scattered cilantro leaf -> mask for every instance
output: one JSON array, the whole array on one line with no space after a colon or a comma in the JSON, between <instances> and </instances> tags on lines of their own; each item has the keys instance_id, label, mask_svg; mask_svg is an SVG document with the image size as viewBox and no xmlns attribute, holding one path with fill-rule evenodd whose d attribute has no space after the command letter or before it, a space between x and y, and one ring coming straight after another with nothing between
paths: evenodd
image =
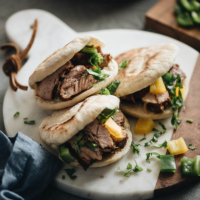
<instances>
[{"instance_id":1,"label":"scattered cilantro leaf","mask_svg":"<svg viewBox=\"0 0 200 200\"><path fill-rule=\"evenodd\" d=\"M190 123L193 123L193 121L194 120L190 119L185 120Z\"/></svg>"},{"instance_id":2,"label":"scattered cilantro leaf","mask_svg":"<svg viewBox=\"0 0 200 200\"><path fill-rule=\"evenodd\" d=\"M151 172L152 170L153 169L147 168L147 171Z\"/></svg>"},{"instance_id":3,"label":"scattered cilantro leaf","mask_svg":"<svg viewBox=\"0 0 200 200\"><path fill-rule=\"evenodd\" d=\"M160 122L158 124L161 126L164 131L163 130L163 134L167 132L167 130L164 124Z\"/></svg>"},{"instance_id":4,"label":"scattered cilantro leaf","mask_svg":"<svg viewBox=\"0 0 200 200\"><path fill-rule=\"evenodd\" d=\"M144 137L137 142L139 142L145 140L146 140L146 135L144 133Z\"/></svg>"},{"instance_id":5,"label":"scattered cilantro leaf","mask_svg":"<svg viewBox=\"0 0 200 200\"><path fill-rule=\"evenodd\" d=\"M164 147L162 148L167 148L167 141L166 140L161 144L157 144L153 142L152 141L150 146L158 147L159 148Z\"/></svg>"},{"instance_id":6,"label":"scattered cilantro leaf","mask_svg":"<svg viewBox=\"0 0 200 200\"><path fill-rule=\"evenodd\" d=\"M22 119L24 120L28 120L28 117L24 118Z\"/></svg>"},{"instance_id":7,"label":"scattered cilantro leaf","mask_svg":"<svg viewBox=\"0 0 200 200\"><path fill-rule=\"evenodd\" d=\"M69 177L73 180L77 178L77 176L73 174L76 172L75 168L70 168L72 169L65 169L66 172Z\"/></svg>"},{"instance_id":8,"label":"scattered cilantro leaf","mask_svg":"<svg viewBox=\"0 0 200 200\"><path fill-rule=\"evenodd\" d=\"M150 163L150 160L149 160L152 155L154 155L158 158L160 159L160 154L159 154L155 152L150 152L152 153L147 153L146 156L146 161Z\"/></svg>"},{"instance_id":9,"label":"scattered cilantro leaf","mask_svg":"<svg viewBox=\"0 0 200 200\"><path fill-rule=\"evenodd\" d=\"M189 149L194 150L197 148L191 145L193 144L189 144Z\"/></svg>"},{"instance_id":10,"label":"scattered cilantro leaf","mask_svg":"<svg viewBox=\"0 0 200 200\"><path fill-rule=\"evenodd\" d=\"M105 108L107 109L104 109L101 113L97 118L98 119L100 123L105 123L107 120L108 119L114 115L118 112L118 109L116 108L112 110L110 109Z\"/></svg>"},{"instance_id":11,"label":"scattered cilantro leaf","mask_svg":"<svg viewBox=\"0 0 200 200\"><path fill-rule=\"evenodd\" d=\"M111 75L107 74L102 74L95 72L90 68L88 69L87 70L88 74L94 75L93 76L94 78L100 81L101 81L109 77Z\"/></svg>"},{"instance_id":12,"label":"scattered cilantro leaf","mask_svg":"<svg viewBox=\"0 0 200 200\"><path fill-rule=\"evenodd\" d=\"M111 95L114 93L115 93L115 92L117 89L120 83L120 81L118 80L116 80L112 82L108 87L108 89Z\"/></svg>"},{"instance_id":13,"label":"scattered cilantro leaf","mask_svg":"<svg viewBox=\"0 0 200 200\"><path fill-rule=\"evenodd\" d=\"M20 113L18 112L17 111L14 115L14 117L18 117Z\"/></svg>"},{"instance_id":14,"label":"scattered cilantro leaf","mask_svg":"<svg viewBox=\"0 0 200 200\"><path fill-rule=\"evenodd\" d=\"M138 146L143 146L140 144L135 144L133 141L131 144L132 150L134 154L137 153L139 157L140 153L140 148L139 150Z\"/></svg>"},{"instance_id":15,"label":"scattered cilantro leaf","mask_svg":"<svg viewBox=\"0 0 200 200\"><path fill-rule=\"evenodd\" d=\"M33 125L35 124L35 120L26 121L25 119L24 124Z\"/></svg>"},{"instance_id":16,"label":"scattered cilantro leaf","mask_svg":"<svg viewBox=\"0 0 200 200\"><path fill-rule=\"evenodd\" d=\"M128 65L129 61L133 60L131 59L127 59L123 61L119 64L119 68L121 68L119 69L124 68Z\"/></svg>"},{"instance_id":17,"label":"scattered cilantro leaf","mask_svg":"<svg viewBox=\"0 0 200 200\"><path fill-rule=\"evenodd\" d=\"M128 164L126 168L127 171L121 170L119 166L117 169L117 171L123 172L125 177L129 178L131 173L133 172L137 173L138 172L143 171L143 168L139 167L136 161L134 159L135 164L136 164L134 168L133 168L131 163L128 163Z\"/></svg>"},{"instance_id":18,"label":"scattered cilantro leaf","mask_svg":"<svg viewBox=\"0 0 200 200\"><path fill-rule=\"evenodd\" d=\"M155 133L153 137L150 141L145 143L145 147L148 146L149 146L153 143L151 142L157 142L159 137L164 133L160 131L159 131Z\"/></svg>"}]
</instances>

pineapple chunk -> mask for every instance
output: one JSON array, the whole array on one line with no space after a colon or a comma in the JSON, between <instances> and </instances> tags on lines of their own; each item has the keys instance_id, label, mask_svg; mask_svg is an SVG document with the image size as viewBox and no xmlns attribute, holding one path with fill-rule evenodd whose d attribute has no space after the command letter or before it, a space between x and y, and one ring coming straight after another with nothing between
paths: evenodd
<instances>
[{"instance_id":1,"label":"pineapple chunk","mask_svg":"<svg viewBox=\"0 0 200 200\"><path fill-rule=\"evenodd\" d=\"M185 87L184 87L180 89L181 93L182 93L182 97L184 97L185 93ZM179 87L177 87L176 90L176 95L178 98L179 94Z\"/></svg>"},{"instance_id":2,"label":"pineapple chunk","mask_svg":"<svg viewBox=\"0 0 200 200\"><path fill-rule=\"evenodd\" d=\"M157 94L158 93L162 93L167 91L164 83L162 77L161 77L157 79L154 83L150 85L150 93Z\"/></svg>"},{"instance_id":3,"label":"pineapple chunk","mask_svg":"<svg viewBox=\"0 0 200 200\"><path fill-rule=\"evenodd\" d=\"M134 132L138 134L146 134L150 132L151 132L151 131L155 126L155 125L154 121L150 118L139 118L135 127Z\"/></svg>"},{"instance_id":4,"label":"pineapple chunk","mask_svg":"<svg viewBox=\"0 0 200 200\"><path fill-rule=\"evenodd\" d=\"M124 137L121 127L117 124L116 123L112 118L110 118L105 122L104 126L105 124L105 128L107 128L109 132L110 133L112 138L117 142L122 140Z\"/></svg>"},{"instance_id":5,"label":"pineapple chunk","mask_svg":"<svg viewBox=\"0 0 200 200\"><path fill-rule=\"evenodd\" d=\"M188 151L188 148L183 138L181 136L179 139L175 140L169 141L167 145L167 148L170 153L170 154L175 155L183 154L184 153Z\"/></svg>"}]
</instances>

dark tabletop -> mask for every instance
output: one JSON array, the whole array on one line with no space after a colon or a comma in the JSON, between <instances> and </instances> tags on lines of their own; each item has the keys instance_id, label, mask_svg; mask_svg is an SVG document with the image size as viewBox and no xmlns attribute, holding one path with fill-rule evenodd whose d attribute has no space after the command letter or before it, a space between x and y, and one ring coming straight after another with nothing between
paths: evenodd
<instances>
[{"instance_id":1,"label":"dark tabletop","mask_svg":"<svg viewBox=\"0 0 200 200\"><path fill-rule=\"evenodd\" d=\"M133 29L144 30L144 16L147 10L151 8L158 0L106 0L37 0L22 0L18 1L14 0L0 0L0 44L7 42L5 31L5 23L8 18L14 13L21 10L25 9L36 8L46 10L50 12L55 15L62 20L77 32L105 29ZM154 199L161 200L196 200L200 199L200 182L194 184L175 193L162 197ZM76 197L66 193L50 185L45 191L41 200L80 200L83 198ZM5 131L3 121L2 111L4 95L7 88L9 84L9 80L1 70L0 75L0 130ZM0 52L0 66L2 66L6 58L4 53Z\"/></svg>"}]
</instances>

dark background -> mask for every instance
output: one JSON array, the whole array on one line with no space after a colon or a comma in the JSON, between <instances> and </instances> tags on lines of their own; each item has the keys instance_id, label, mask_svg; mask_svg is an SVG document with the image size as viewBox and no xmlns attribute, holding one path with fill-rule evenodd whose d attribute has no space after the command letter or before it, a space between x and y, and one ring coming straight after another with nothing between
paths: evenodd
<instances>
[{"instance_id":1,"label":"dark background","mask_svg":"<svg viewBox=\"0 0 200 200\"><path fill-rule=\"evenodd\" d=\"M42 0L0 0L0 44L7 42L4 26L7 19L14 13L21 10L34 8L41 9L48 11L55 15L62 20L77 32L81 32L93 30L110 29L130 29L147 30L144 26L144 16L147 10L148 10L159 0ZM180 191L155 199L160 200L196 200L200 199L200 181L186 188L184 188ZM76 197L54 188L53 186L49 186L45 191L42 197L42 200L80 200L83 198ZM5 132L2 113L3 100L6 89L9 85L9 81L2 71L0 71L0 130ZM2 66L5 60L6 56L4 53L0 52L0 66Z\"/></svg>"}]
</instances>

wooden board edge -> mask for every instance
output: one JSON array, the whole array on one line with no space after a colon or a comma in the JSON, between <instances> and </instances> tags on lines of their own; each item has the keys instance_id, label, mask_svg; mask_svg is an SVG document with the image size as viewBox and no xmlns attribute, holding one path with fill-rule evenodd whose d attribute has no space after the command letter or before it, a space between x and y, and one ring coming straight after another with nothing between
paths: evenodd
<instances>
[{"instance_id":1,"label":"wooden board edge","mask_svg":"<svg viewBox=\"0 0 200 200\"><path fill-rule=\"evenodd\" d=\"M178 30L176 30L172 27L166 25L156 20L152 19L146 15L145 16L145 26L151 30L155 31L173 38L178 40L184 43L185 43L190 46L199 51L200 51L200 41L195 38L194 38L189 35L185 34L185 33ZM180 33L183 36L179 37ZM186 41L188 42L185 42Z\"/></svg>"},{"instance_id":2,"label":"wooden board edge","mask_svg":"<svg viewBox=\"0 0 200 200\"><path fill-rule=\"evenodd\" d=\"M165 180L165 175L161 174L160 174L157 181L154 191L154 197L162 196L179 190L190 185L195 182L200 181L200 177L196 176L192 177L183 177L181 176L178 178L179 180L175 180L175 184L174 184L171 182L169 182L168 186L166 186L167 184L166 183L169 179L170 175L167 177L168 174L166 174L166 178ZM192 77L197 76L199 75L200 71L200 55L199 53L193 73ZM182 155L178 155L176 158L176 162L177 164L179 158L179 160L184 156ZM193 84L194 84L194 80L195 80L199 77L194 78L196 79L191 79L190 85ZM178 135L172 135L172 139L173 137L174 136L177 140ZM180 173L180 165L179 168L177 169ZM197 71L199 72L195 74L195 71ZM164 181L166 180L165 184L161 182L165 182ZM200 128L200 123L199 125L199 130ZM192 150L191 153L192 154L193 154ZM196 155L199 154L198 152ZM176 133L177 132L173 133L176 134ZM189 155L188 157L190 157ZM178 181L180 180L180 182Z\"/></svg>"}]
</instances>

